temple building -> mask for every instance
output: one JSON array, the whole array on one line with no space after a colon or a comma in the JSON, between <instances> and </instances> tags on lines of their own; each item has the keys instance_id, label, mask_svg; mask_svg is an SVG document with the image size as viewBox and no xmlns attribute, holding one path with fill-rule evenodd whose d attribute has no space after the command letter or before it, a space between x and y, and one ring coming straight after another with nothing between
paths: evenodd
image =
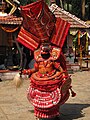
<instances>
[{"instance_id":1,"label":"temple building","mask_svg":"<svg viewBox=\"0 0 90 120\"><path fill-rule=\"evenodd\" d=\"M67 37L65 48L64 50L66 55L67 55L67 51L69 51L69 49L75 53L73 54L74 56L69 59L70 61L69 60L70 64L71 64L76 62L77 64L77 61L80 68L81 70L83 66L83 64L82 66L83 60L86 64L86 68L88 68L88 63L90 60L89 55L90 57L90 49L89 51L90 47L90 24L89 24L86 22L78 18L74 15L71 14L63 9L59 7L55 4L53 4L50 6L50 10L54 13L56 17L59 17L66 21L70 23L70 29Z\"/></svg>"}]
</instances>

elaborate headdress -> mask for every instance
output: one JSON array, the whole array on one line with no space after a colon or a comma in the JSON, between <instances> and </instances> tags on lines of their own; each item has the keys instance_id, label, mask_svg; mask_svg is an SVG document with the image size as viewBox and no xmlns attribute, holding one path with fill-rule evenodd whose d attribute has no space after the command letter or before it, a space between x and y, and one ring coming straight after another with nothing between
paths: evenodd
<instances>
[{"instance_id":1,"label":"elaborate headdress","mask_svg":"<svg viewBox=\"0 0 90 120\"><path fill-rule=\"evenodd\" d=\"M21 6L21 13L23 17L23 27L21 27L21 29L18 35L18 39L17 37L18 42L19 42L30 49L34 51L36 49L37 49L40 44L44 42L50 42L56 45L57 46L62 48L63 44L64 44L65 38L67 34L70 24L60 18L55 18L54 14L51 12L47 5L44 1L45 0L39 0L39 1L29 4L25 6Z\"/></svg>"},{"instance_id":2,"label":"elaborate headdress","mask_svg":"<svg viewBox=\"0 0 90 120\"><path fill-rule=\"evenodd\" d=\"M22 43L24 45L29 48L29 49L34 50L37 48L40 43L44 42L49 40L51 34L53 29L54 29L55 22L55 18L51 11L49 9L45 2L42 0L38 1L27 5L25 6L21 6L21 13L23 17L23 27L22 27L18 36L18 42Z\"/></svg>"}]
</instances>

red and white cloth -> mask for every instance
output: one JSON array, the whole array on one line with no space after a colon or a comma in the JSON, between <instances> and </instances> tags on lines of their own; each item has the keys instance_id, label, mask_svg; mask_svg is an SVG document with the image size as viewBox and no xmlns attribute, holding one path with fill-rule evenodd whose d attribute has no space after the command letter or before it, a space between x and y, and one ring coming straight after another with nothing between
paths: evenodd
<instances>
[{"instance_id":1,"label":"red and white cloth","mask_svg":"<svg viewBox=\"0 0 90 120\"><path fill-rule=\"evenodd\" d=\"M61 48L62 48L66 39L66 37L68 33L69 27L70 29L70 24L66 21L60 18L56 18L55 28L52 34L51 43L55 44L56 45Z\"/></svg>"},{"instance_id":2,"label":"red and white cloth","mask_svg":"<svg viewBox=\"0 0 90 120\"><path fill-rule=\"evenodd\" d=\"M26 30L25 30L22 26L18 35L17 41L19 42L26 47L32 50L33 52L36 48L37 50L37 48L39 44L39 39L35 36Z\"/></svg>"},{"instance_id":3,"label":"red and white cloth","mask_svg":"<svg viewBox=\"0 0 90 120\"><path fill-rule=\"evenodd\" d=\"M46 108L50 108L56 105L60 102L61 96L60 89L58 88L55 90L51 92L44 92L37 90L39 89L35 89L31 87L30 87L28 92L28 96L27 96L29 101L32 102L33 106L36 107L44 109Z\"/></svg>"}]
</instances>

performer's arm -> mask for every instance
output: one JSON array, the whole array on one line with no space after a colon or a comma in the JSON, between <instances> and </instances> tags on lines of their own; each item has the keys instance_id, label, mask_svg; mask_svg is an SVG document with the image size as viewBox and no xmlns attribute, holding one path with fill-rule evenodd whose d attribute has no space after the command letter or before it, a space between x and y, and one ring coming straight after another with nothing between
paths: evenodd
<instances>
[{"instance_id":1,"label":"performer's arm","mask_svg":"<svg viewBox=\"0 0 90 120\"><path fill-rule=\"evenodd\" d=\"M63 73L63 76L67 76L68 75L67 71L62 68L59 62L54 62L54 67L62 73Z\"/></svg>"},{"instance_id":2,"label":"performer's arm","mask_svg":"<svg viewBox=\"0 0 90 120\"><path fill-rule=\"evenodd\" d=\"M22 72L22 74L26 74L30 75L35 72L38 71L38 64L36 62L34 65L34 68L30 69L24 69Z\"/></svg>"}]
</instances>

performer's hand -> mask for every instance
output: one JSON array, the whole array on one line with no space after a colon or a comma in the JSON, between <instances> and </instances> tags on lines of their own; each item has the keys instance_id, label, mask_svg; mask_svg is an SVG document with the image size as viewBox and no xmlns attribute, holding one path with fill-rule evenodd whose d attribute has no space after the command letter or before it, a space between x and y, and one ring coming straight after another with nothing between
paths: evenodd
<instances>
[{"instance_id":1,"label":"performer's hand","mask_svg":"<svg viewBox=\"0 0 90 120\"><path fill-rule=\"evenodd\" d=\"M22 69L22 74L25 74L30 75L32 73L30 69L24 69L23 71Z\"/></svg>"}]
</instances>

